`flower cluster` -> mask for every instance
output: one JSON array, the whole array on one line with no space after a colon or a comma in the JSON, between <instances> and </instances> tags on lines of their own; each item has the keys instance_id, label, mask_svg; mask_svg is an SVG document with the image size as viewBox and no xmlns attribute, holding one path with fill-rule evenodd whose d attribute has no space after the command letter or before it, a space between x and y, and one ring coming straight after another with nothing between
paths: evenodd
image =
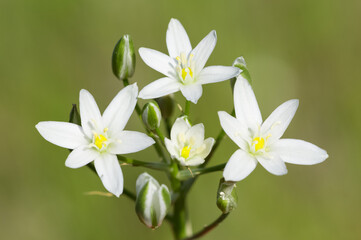
<instances>
[{"instance_id":1,"label":"flower cluster","mask_svg":"<svg viewBox=\"0 0 361 240\"><path fill-rule=\"evenodd\" d=\"M235 183L247 177L255 168L258 162L269 172L275 175L283 175L287 173L286 163L308 165L320 163L328 157L326 151L306 141L294 139L281 139L297 110L300 101L295 99L284 102L263 122L255 95L250 84L250 75L243 57L237 58L232 66L216 66L204 67L216 44L217 38L216 31L212 31L193 49L185 29L177 19L171 19L166 35L166 41L169 55L147 48L139 48L139 55L148 66L165 75L146 86L138 93L137 83L129 84L128 78L132 77L135 69L135 55L132 38L126 34L116 45L113 54L112 65L114 74L123 82L125 87L117 94L102 115L93 97L87 90L81 90L79 99L80 115L76 116L76 107L72 115L80 121L60 122L51 121L39 122L35 127L47 141L71 151L65 162L66 167L78 168L86 165L96 171L106 190L118 197L123 193L135 200L137 216L149 228L158 228L165 218L172 223L176 238L183 238L189 236L189 227L186 223L185 209L185 197L197 176L215 171L224 170L217 194L217 205L225 216L237 206L237 197L235 189ZM201 122L192 126L189 110L191 103L196 104L201 96L203 84L214 83L230 79L233 81L234 114L229 114L223 111L218 112L220 123L222 130L216 142L213 137L205 138L205 127ZM140 174L136 183L136 195L124 189L123 174L120 165L121 163L164 171L170 180L170 191L165 184L160 185L157 180L147 173ZM206 167L225 133L239 148L226 163L208 168ZM154 145L161 162L141 161L129 158L122 155L138 152ZM146 133L124 130L135 108L146 129ZM180 91L186 100L185 107L180 107L180 112L172 125L172 116L174 104L171 94ZM136 99L156 99L145 104L142 111ZM167 218L168 210L174 205L173 215ZM162 130L162 123L165 123L166 137Z\"/></svg>"}]
</instances>

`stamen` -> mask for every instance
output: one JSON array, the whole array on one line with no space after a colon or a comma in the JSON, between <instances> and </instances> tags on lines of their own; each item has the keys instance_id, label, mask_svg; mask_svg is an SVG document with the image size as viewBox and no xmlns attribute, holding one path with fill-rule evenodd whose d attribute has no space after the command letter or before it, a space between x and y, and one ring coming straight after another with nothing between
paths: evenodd
<instances>
[{"instance_id":1,"label":"stamen","mask_svg":"<svg viewBox=\"0 0 361 240\"><path fill-rule=\"evenodd\" d=\"M183 147L183 148L181 152L181 157L185 158L186 160L188 158L190 153L191 147L187 146Z\"/></svg>"}]
</instances>

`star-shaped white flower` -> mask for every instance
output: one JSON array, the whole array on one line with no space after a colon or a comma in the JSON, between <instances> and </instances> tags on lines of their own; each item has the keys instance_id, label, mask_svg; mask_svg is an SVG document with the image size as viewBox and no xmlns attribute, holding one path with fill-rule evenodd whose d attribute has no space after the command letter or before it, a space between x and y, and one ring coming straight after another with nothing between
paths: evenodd
<instances>
[{"instance_id":1,"label":"star-shaped white flower","mask_svg":"<svg viewBox=\"0 0 361 240\"><path fill-rule=\"evenodd\" d=\"M204 68L206 63L216 44L217 39L216 32L213 30L192 50L191 44L187 34L181 23L176 19L171 19L167 29L166 40L169 56L155 50L144 48L139 49L140 56L147 65L166 76L153 82L142 89L139 94L139 98L150 99L161 97L180 90L186 99L196 104L202 93L202 85L205 84L223 81L234 77L240 74L241 70L239 68L227 66L213 66Z\"/></svg>"},{"instance_id":2,"label":"star-shaped white flower","mask_svg":"<svg viewBox=\"0 0 361 240\"><path fill-rule=\"evenodd\" d=\"M181 165L186 166L194 166L199 165L203 163L210 152L215 141L213 138L208 138L204 140L204 124L199 124L192 126L186 121L182 118L178 118L172 127L171 132L171 139L165 138L165 144L168 151L172 157L178 160Z\"/></svg>"},{"instance_id":3,"label":"star-shaped white flower","mask_svg":"<svg viewBox=\"0 0 361 240\"><path fill-rule=\"evenodd\" d=\"M276 175L283 175L287 173L285 162L290 163L304 165L310 165L322 162L329 157L326 151L306 141L294 139L280 139L294 116L300 102L295 99L287 101L281 105L263 122L261 114L253 91L247 80L239 75L234 88L234 102L236 118L223 111L218 113L222 127L226 133L240 148L230 158L224 170L223 175L226 181L240 181L249 175L255 168L258 162L269 172Z\"/></svg>"},{"instance_id":4,"label":"star-shaped white flower","mask_svg":"<svg viewBox=\"0 0 361 240\"><path fill-rule=\"evenodd\" d=\"M35 126L39 132L47 141L64 148L73 149L66 160L65 165L71 168L78 168L84 166L93 161L94 161L95 168L106 189L118 197L123 191L123 176L116 154L124 154L137 152L146 148L155 143L154 140L143 133L123 130L129 119L135 107L137 99L138 89L137 84L133 84L121 90L112 101L102 115L101 115L97 105L92 95L86 90L81 90L79 99L81 122L81 126L72 123L48 121L39 123Z\"/></svg>"}]
</instances>

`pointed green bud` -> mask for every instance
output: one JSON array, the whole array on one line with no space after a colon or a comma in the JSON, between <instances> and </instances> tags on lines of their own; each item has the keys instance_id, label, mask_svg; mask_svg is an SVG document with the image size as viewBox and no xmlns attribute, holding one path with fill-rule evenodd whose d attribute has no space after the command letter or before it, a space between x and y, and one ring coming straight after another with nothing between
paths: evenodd
<instances>
[{"instance_id":1,"label":"pointed green bud","mask_svg":"<svg viewBox=\"0 0 361 240\"><path fill-rule=\"evenodd\" d=\"M144 105L142 112L142 119L147 128L151 130L154 130L160 126L161 121L162 117L161 112L157 103L158 102L152 101L150 101Z\"/></svg>"},{"instance_id":2,"label":"pointed green bud","mask_svg":"<svg viewBox=\"0 0 361 240\"><path fill-rule=\"evenodd\" d=\"M73 104L70 114L69 118L69 122L72 123L79 125L81 125L80 115L77 109L77 105L75 104Z\"/></svg>"},{"instance_id":3,"label":"pointed green bud","mask_svg":"<svg viewBox=\"0 0 361 240\"><path fill-rule=\"evenodd\" d=\"M239 76L241 76L246 79L247 79L250 84L252 84L252 82L251 77L246 64L245 60L242 55L241 57L239 57L234 61L232 66L237 67L242 70L242 71ZM230 82L231 84L232 90L233 90L235 83L237 79L237 77L233 77Z\"/></svg>"},{"instance_id":4,"label":"pointed green bud","mask_svg":"<svg viewBox=\"0 0 361 240\"><path fill-rule=\"evenodd\" d=\"M171 95L168 95L155 99L159 106L161 110L162 115L165 119L170 118L173 112L174 107L174 103L173 94L169 94Z\"/></svg>"},{"instance_id":5,"label":"pointed green bud","mask_svg":"<svg viewBox=\"0 0 361 240\"><path fill-rule=\"evenodd\" d=\"M138 178L136 182L136 194L137 194L135 206L136 212L141 222L150 228L156 228L161 225L163 220L166 216L168 210L170 206L171 200L170 194L168 188L163 184L160 186L157 180L147 173L142 173Z\"/></svg>"},{"instance_id":6,"label":"pointed green bud","mask_svg":"<svg viewBox=\"0 0 361 240\"><path fill-rule=\"evenodd\" d=\"M238 198L236 192L236 186L234 182L226 182L223 177L220 181L218 190L217 195L217 205L220 210L225 214L230 212L237 207Z\"/></svg>"},{"instance_id":7,"label":"pointed green bud","mask_svg":"<svg viewBox=\"0 0 361 240\"><path fill-rule=\"evenodd\" d=\"M121 80L130 78L134 74L135 68L135 61L136 63L135 54L132 38L128 35L124 35L117 43L113 51L112 60L112 66L113 72L117 78Z\"/></svg>"}]
</instances>

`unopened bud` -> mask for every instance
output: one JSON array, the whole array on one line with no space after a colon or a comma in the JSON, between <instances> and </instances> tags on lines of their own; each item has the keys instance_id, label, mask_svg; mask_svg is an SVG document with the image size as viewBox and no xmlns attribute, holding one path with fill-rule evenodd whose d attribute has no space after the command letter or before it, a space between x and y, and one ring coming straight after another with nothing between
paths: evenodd
<instances>
[{"instance_id":1,"label":"unopened bud","mask_svg":"<svg viewBox=\"0 0 361 240\"><path fill-rule=\"evenodd\" d=\"M170 194L168 188L163 184L160 186L158 182L151 176L147 173L142 173L138 178L136 182L136 191L137 195L135 204L136 212L141 222L150 228L156 228L161 225L163 220L166 216L167 212L171 202Z\"/></svg>"},{"instance_id":2,"label":"unopened bud","mask_svg":"<svg viewBox=\"0 0 361 240\"><path fill-rule=\"evenodd\" d=\"M174 103L173 94L169 94L171 95L168 95L158 98L155 99L159 106L161 110L162 115L165 119L170 118L173 112L174 107Z\"/></svg>"},{"instance_id":3,"label":"unopened bud","mask_svg":"<svg viewBox=\"0 0 361 240\"><path fill-rule=\"evenodd\" d=\"M117 43L113 51L112 60L112 66L113 72L117 78L122 80L125 79L130 78L134 74L135 68L135 64L136 60L135 57L135 53L132 38L128 35L124 35Z\"/></svg>"},{"instance_id":4,"label":"unopened bud","mask_svg":"<svg viewBox=\"0 0 361 240\"><path fill-rule=\"evenodd\" d=\"M161 112L158 105L155 101L153 101L146 103L143 108L142 119L147 128L151 130L154 130L160 126L161 121L162 117Z\"/></svg>"},{"instance_id":5,"label":"unopened bud","mask_svg":"<svg viewBox=\"0 0 361 240\"><path fill-rule=\"evenodd\" d=\"M77 105L75 104L73 104L70 114L69 118L69 122L72 123L79 125L81 125L81 122L80 115L77 109Z\"/></svg>"},{"instance_id":6,"label":"unopened bud","mask_svg":"<svg viewBox=\"0 0 361 240\"><path fill-rule=\"evenodd\" d=\"M236 186L234 182L226 182L223 177L220 181L218 190L217 195L217 205L220 210L224 213L228 213L230 212L237 207L238 198L236 192L235 186L236 188Z\"/></svg>"}]
</instances>

